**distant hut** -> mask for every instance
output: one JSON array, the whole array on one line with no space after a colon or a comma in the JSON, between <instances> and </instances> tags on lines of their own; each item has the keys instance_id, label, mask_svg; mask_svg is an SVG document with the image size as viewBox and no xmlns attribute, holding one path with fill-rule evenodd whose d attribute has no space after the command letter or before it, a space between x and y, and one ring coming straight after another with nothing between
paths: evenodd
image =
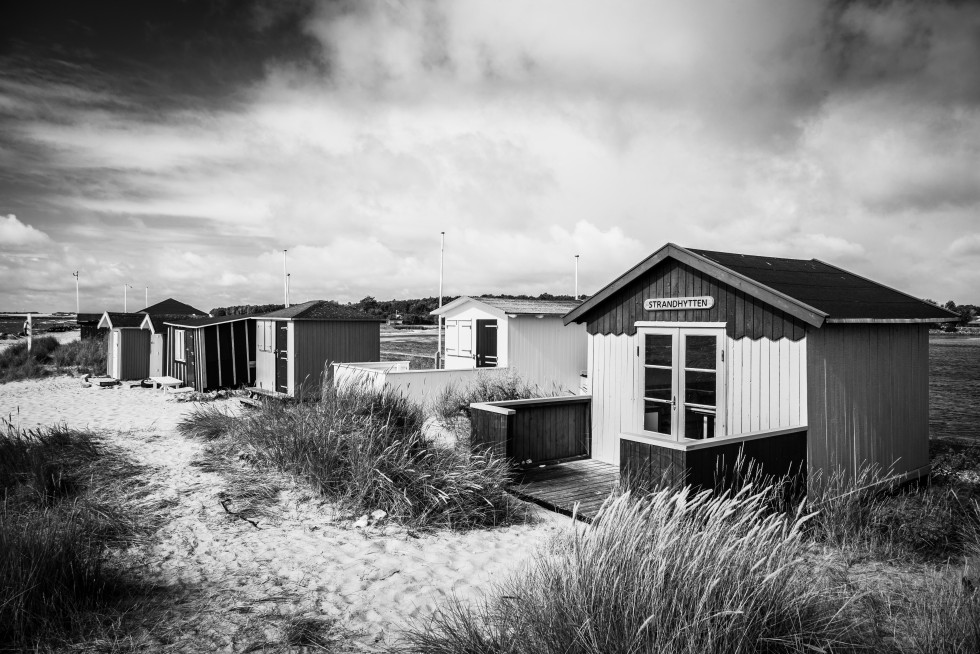
<instances>
[{"instance_id":1,"label":"distant hut","mask_svg":"<svg viewBox=\"0 0 980 654\"><path fill-rule=\"evenodd\" d=\"M329 372L331 362L375 362L380 360L380 324L384 320L349 307L326 301L311 301L253 317L255 321L255 385L255 389L296 398L304 388L319 387L322 375Z\"/></svg>"},{"instance_id":2,"label":"distant hut","mask_svg":"<svg viewBox=\"0 0 980 654\"><path fill-rule=\"evenodd\" d=\"M164 319L158 321L151 317L147 322L149 328L158 329L158 322L162 323L165 333L162 343L166 344L163 367L163 373L181 380L185 384L200 392L251 385L255 378L255 352L254 323L249 316L218 316L220 317Z\"/></svg>"},{"instance_id":3,"label":"distant hut","mask_svg":"<svg viewBox=\"0 0 980 654\"><path fill-rule=\"evenodd\" d=\"M147 316L178 315L183 316L205 316L205 312L171 298L134 313L104 312L95 329L109 334L107 345L107 375L119 380L145 379L150 376L154 376L153 371L162 369L163 335L153 330L143 328L144 320Z\"/></svg>"},{"instance_id":4,"label":"distant hut","mask_svg":"<svg viewBox=\"0 0 980 654\"><path fill-rule=\"evenodd\" d=\"M109 330L104 328L100 329L98 325L103 315L99 313L78 313L76 317L76 322L80 331L80 339L83 340L101 338L108 334Z\"/></svg>"},{"instance_id":5,"label":"distant hut","mask_svg":"<svg viewBox=\"0 0 980 654\"><path fill-rule=\"evenodd\" d=\"M519 299L463 296L430 313L444 318L445 332L443 361L446 370L457 370L479 368L509 368L531 383L549 389L556 383L564 391L579 392L587 366L588 340L585 325L565 325L561 319L565 314L579 306L579 301L566 300Z\"/></svg>"}]
</instances>

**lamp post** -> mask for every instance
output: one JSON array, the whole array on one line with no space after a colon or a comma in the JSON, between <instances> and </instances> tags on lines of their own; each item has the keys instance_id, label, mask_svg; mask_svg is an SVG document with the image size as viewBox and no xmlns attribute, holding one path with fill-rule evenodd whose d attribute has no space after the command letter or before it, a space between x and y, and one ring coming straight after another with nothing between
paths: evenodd
<instances>
[{"instance_id":1,"label":"lamp post","mask_svg":"<svg viewBox=\"0 0 980 654\"><path fill-rule=\"evenodd\" d=\"M73 272L73 276L76 280L76 317L80 310L79 297L79 271Z\"/></svg>"},{"instance_id":2,"label":"lamp post","mask_svg":"<svg viewBox=\"0 0 980 654\"><path fill-rule=\"evenodd\" d=\"M124 312L128 314L128 288L132 288L132 285L128 284L124 284Z\"/></svg>"},{"instance_id":3,"label":"lamp post","mask_svg":"<svg viewBox=\"0 0 980 654\"><path fill-rule=\"evenodd\" d=\"M444 260L444 246L445 232L441 231L440 250L439 287L439 308L441 309L443 305L443 282ZM439 313L438 320L438 341L435 365L436 369L442 368L442 338L443 316Z\"/></svg>"},{"instance_id":4,"label":"lamp post","mask_svg":"<svg viewBox=\"0 0 980 654\"><path fill-rule=\"evenodd\" d=\"M287 309L289 307L288 286L288 276L287 269L286 256L287 250L283 248L283 262L284 284L284 304Z\"/></svg>"},{"instance_id":5,"label":"lamp post","mask_svg":"<svg viewBox=\"0 0 980 654\"><path fill-rule=\"evenodd\" d=\"M575 279L574 298L577 302L579 296L578 285L578 274L579 254L574 255L575 261Z\"/></svg>"},{"instance_id":6,"label":"lamp post","mask_svg":"<svg viewBox=\"0 0 980 654\"><path fill-rule=\"evenodd\" d=\"M148 286L145 286L145 301L144 308L148 307Z\"/></svg>"}]
</instances>

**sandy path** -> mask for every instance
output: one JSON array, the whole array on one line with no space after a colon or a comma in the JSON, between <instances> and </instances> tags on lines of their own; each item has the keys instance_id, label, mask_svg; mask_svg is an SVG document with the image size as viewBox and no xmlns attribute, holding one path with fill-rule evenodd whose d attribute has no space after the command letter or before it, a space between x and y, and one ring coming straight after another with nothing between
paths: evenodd
<instances>
[{"instance_id":1,"label":"sandy path","mask_svg":"<svg viewBox=\"0 0 980 654\"><path fill-rule=\"evenodd\" d=\"M15 423L25 427L59 422L106 431L106 441L153 468L153 480L172 505L156 542L140 553L147 573L171 587L178 601L195 608L193 617L174 617L183 623L173 645L178 649L240 651L262 640L277 641L284 616L334 617L352 634L354 649L381 650L395 642L406 620L424 618L449 595L476 600L490 580L518 570L534 547L568 526L569 519L546 513L538 524L459 534L447 532L413 538L400 529L355 529L349 521L339 521L329 505L293 486L285 491L273 519L260 521L259 529L224 513L217 496L225 485L222 477L190 465L201 457L203 445L179 436L173 426L194 404L176 403L153 390L82 388L76 379L53 378L0 385L0 416L12 415Z\"/></svg>"}]
</instances>

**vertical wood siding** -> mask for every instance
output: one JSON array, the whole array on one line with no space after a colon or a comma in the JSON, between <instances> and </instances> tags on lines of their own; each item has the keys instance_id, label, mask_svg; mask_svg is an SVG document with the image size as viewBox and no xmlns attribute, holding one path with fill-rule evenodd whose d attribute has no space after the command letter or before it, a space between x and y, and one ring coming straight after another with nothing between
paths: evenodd
<instances>
[{"instance_id":1,"label":"vertical wood siding","mask_svg":"<svg viewBox=\"0 0 980 654\"><path fill-rule=\"evenodd\" d=\"M792 341L785 339L775 341L765 338L756 340L745 338L739 340L727 339L726 362L727 388L726 435L735 435L766 430L807 425L806 386L806 358L807 340Z\"/></svg>"},{"instance_id":2,"label":"vertical wood siding","mask_svg":"<svg viewBox=\"0 0 980 654\"><path fill-rule=\"evenodd\" d=\"M290 356L294 366L293 389L318 389L324 374L330 375L330 363L337 362L371 362L380 360L380 323L371 321L310 321L298 320L291 322L294 334Z\"/></svg>"},{"instance_id":3,"label":"vertical wood siding","mask_svg":"<svg viewBox=\"0 0 980 654\"><path fill-rule=\"evenodd\" d=\"M504 327L509 330L507 366L527 381L538 386L548 394L578 393L581 373L587 370L587 333L584 325L574 323L564 326L560 317L547 317L539 319L532 316L522 316L506 320Z\"/></svg>"},{"instance_id":4,"label":"vertical wood siding","mask_svg":"<svg viewBox=\"0 0 980 654\"><path fill-rule=\"evenodd\" d=\"M149 376L150 332L142 329L120 329L114 331L118 332L120 341L119 364L119 380L142 380Z\"/></svg>"},{"instance_id":5,"label":"vertical wood siding","mask_svg":"<svg viewBox=\"0 0 980 654\"><path fill-rule=\"evenodd\" d=\"M735 464L741 456L747 462L752 460L762 475L778 478L796 476L799 483L805 478L807 466L807 433L802 431L793 433L735 443L720 441L713 447L684 451L659 446L651 442L641 442L623 439L621 443L621 479L631 487L648 492L672 486L690 485L695 489L727 488L736 478Z\"/></svg>"},{"instance_id":6,"label":"vertical wood siding","mask_svg":"<svg viewBox=\"0 0 980 654\"><path fill-rule=\"evenodd\" d=\"M726 322L728 337L738 340L744 337L777 340L784 338L796 341L804 338L806 330L803 322L674 259L667 259L644 275L623 288L589 313L587 326L589 334L636 334L636 321L699 322ZM691 296L713 296L716 304L710 309L673 311L646 311L643 307L644 300L654 298L686 297Z\"/></svg>"},{"instance_id":7,"label":"vertical wood siding","mask_svg":"<svg viewBox=\"0 0 980 654\"><path fill-rule=\"evenodd\" d=\"M563 459L588 456L590 452L591 401L587 396L580 399L552 401L545 400L530 402L498 402L493 405L513 410L514 414L508 415L475 407L471 409L472 446L477 450L492 447L495 453L504 455L520 464L536 464Z\"/></svg>"},{"instance_id":8,"label":"vertical wood siding","mask_svg":"<svg viewBox=\"0 0 980 654\"><path fill-rule=\"evenodd\" d=\"M853 475L864 465L875 465L886 471L893 466L896 474L915 471L928 465L928 325L849 325L827 325L811 332L807 340L809 458L811 471L822 469L828 472L840 468Z\"/></svg>"}]
</instances>

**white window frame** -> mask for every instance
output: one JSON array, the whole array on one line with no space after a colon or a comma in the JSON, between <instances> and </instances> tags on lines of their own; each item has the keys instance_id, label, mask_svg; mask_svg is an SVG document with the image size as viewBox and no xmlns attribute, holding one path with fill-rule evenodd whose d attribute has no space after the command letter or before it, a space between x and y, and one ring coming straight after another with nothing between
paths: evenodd
<instances>
[{"instance_id":1,"label":"white window frame","mask_svg":"<svg viewBox=\"0 0 980 654\"><path fill-rule=\"evenodd\" d=\"M725 367L725 353L727 349L727 335L724 324L702 323L669 323L637 322L637 359L635 384L637 401L634 410L637 416L640 433L653 438L685 443L693 443L724 438L727 433L726 408L728 403L727 392L727 371ZM692 439L684 437L684 411L686 404L681 394L685 386L685 365L686 335L715 336L717 345L715 369L716 381L715 432L706 439ZM645 409L645 337L651 334L670 334L672 338L672 385L673 397L671 420L672 426L671 435L643 429L643 417Z\"/></svg>"},{"instance_id":2,"label":"white window frame","mask_svg":"<svg viewBox=\"0 0 980 654\"><path fill-rule=\"evenodd\" d=\"M174 332L174 342L173 344L174 360L178 362L185 362L185 351L186 347L185 342L185 330L177 328Z\"/></svg>"}]
</instances>

